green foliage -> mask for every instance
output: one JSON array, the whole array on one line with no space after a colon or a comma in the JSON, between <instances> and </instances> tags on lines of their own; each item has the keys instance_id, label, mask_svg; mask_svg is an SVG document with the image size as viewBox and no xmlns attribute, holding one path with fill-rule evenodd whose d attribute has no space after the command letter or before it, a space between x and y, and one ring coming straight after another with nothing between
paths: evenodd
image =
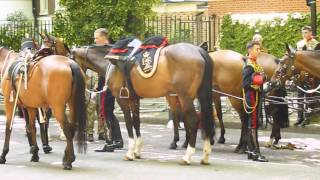
<instances>
[{"instance_id":1,"label":"green foliage","mask_svg":"<svg viewBox=\"0 0 320 180\"><path fill-rule=\"evenodd\" d=\"M8 14L6 18L7 21L14 22L22 23L27 21L27 18L22 11L15 11L13 12Z\"/></svg>"},{"instance_id":2,"label":"green foliage","mask_svg":"<svg viewBox=\"0 0 320 180\"><path fill-rule=\"evenodd\" d=\"M144 19L147 17L152 16L151 6L160 1L158 0L88 0L60 0L60 4L65 9L55 13L54 22L54 34L65 39L68 44L72 44L81 45L93 43L93 33L95 29L103 27L108 29L110 35L113 39L117 39L121 36L130 35L143 36L145 31L144 26Z\"/></svg>"},{"instance_id":3,"label":"green foliage","mask_svg":"<svg viewBox=\"0 0 320 180\"><path fill-rule=\"evenodd\" d=\"M7 47L15 51L19 51L21 42L21 40L27 33L30 34L31 30L32 26L33 27L31 22L28 22L26 16L20 11L15 11L15 12L8 14L6 18L7 21L6 24L1 24L0 27L0 45L3 46Z\"/></svg>"},{"instance_id":4,"label":"green foliage","mask_svg":"<svg viewBox=\"0 0 320 180\"><path fill-rule=\"evenodd\" d=\"M231 15L226 15L223 19L221 30L221 34L220 45L222 49L230 49L241 53L246 55L246 43L252 39L255 30L258 29L263 38L263 46L268 49L268 53L272 54L278 57L282 57L285 52L285 42L295 47L297 42L302 39L301 32L301 28L306 25L310 24L310 15L303 15L300 17L296 17L293 15L289 15L287 20L275 19L269 22L257 22L254 27L250 26L247 24L241 24L237 21L232 23ZM317 18L318 24L320 23L320 18ZM320 30L318 27L318 34Z\"/></svg>"}]
</instances>

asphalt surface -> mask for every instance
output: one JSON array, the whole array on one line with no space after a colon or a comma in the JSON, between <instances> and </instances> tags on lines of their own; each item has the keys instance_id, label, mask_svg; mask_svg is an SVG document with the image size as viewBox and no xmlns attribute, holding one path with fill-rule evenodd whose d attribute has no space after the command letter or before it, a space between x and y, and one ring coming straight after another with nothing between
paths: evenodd
<instances>
[{"instance_id":1,"label":"asphalt surface","mask_svg":"<svg viewBox=\"0 0 320 180\"><path fill-rule=\"evenodd\" d=\"M61 162L65 145L64 141L59 140L59 131L55 122L51 121L50 131L51 137L50 145L53 147L53 152L49 154L44 154L41 149L39 152L40 161L36 163L30 161L29 149L24 129L24 123L22 119L16 118L13 129L10 146L10 151L7 157L7 163L0 165L0 169L1 179L44 179L48 180L55 179L150 179L211 179L215 178L236 179L319 179L320 175L320 134L309 134L284 132L281 143L284 145L290 142L296 145L297 149L291 150L272 150L263 146L269 138L270 131L259 131L259 139L261 146L261 152L268 158L269 162L265 163L254 162L247 159L246 155L242 154L235 154L233 151L238 142L240 131L237 129L227 129L226 140L226 144L217 144L213 146L213 150L210 159L211 165L205 166L199 164L202 154L202 142L199 134L197 139L196 153L192 158L192 164L189 166L182 166L178 164L186 151L181 146L184 139L184 131L180 129L181 141L177 150L169 150L168 148L173 136L172 130L161 124L149 124L143 123L141 128L144 141L144 147L142 153L142 159L133 161L127 161L121 160L127 151L127 138L125 126L123 122L120 123L124 139L126 143L124 149L116 151L112 153L98 153L93 150L103 147L104 141L96 141L92 143L88 143L88 150L86 154L76 154L77 158L73 165L73 170L69 171L63 170ZM0 145L3 144L5 124L3 116L0 116ZM39 136L38 143L41 143Z\"/></svg>"}]
</instances>

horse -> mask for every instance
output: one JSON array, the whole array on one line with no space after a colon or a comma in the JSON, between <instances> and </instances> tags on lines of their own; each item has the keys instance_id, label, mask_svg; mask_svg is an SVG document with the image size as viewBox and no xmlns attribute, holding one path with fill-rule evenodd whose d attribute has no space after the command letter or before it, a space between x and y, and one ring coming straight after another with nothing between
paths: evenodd
<instances>
[{"instance_id":1,"label":"horse","mask_svg":"<svg viewBox=\"0 0 320 180\"><path fill-rule=\"evenodd\" d=\"M62 128L67 139L67 144L63 160L63 165L64 169L68 170L72 169L72 163L75 159L73 144L73 138L77 130L78 151L81 153L86 151L86 136L85 132L86 126L85 101L85 76L78 64L66 57L58 55L54 55L41 58L39 61L28 63L28 74L27 89L21 87L22 75L15 73L13 77L9 77L9 72L12 68L16 69L12 64L19 64L17 58L17 54L11 54L8 49L2 48L0 52L1 62L0 64L3 68L2 80L1 85L4 97L4 101L6 113L6 121L5 140L2 153L0 157L0 163L3 164L6 162L6 156L9 151L9 144L14 113L16 103L21 106L27 109L32 137L32 143L31 152L32 154L31 161L35 162L39 162L38 149L35 133L35 124L34 124L37 108L42 107L47 108L51 108L54 116ZM66 115L66 105L70 108L69 116L69 121ZM15 103L10 99L15 96Z\"/></svg>"},{"instance_id":2,"label":"horse","mask_svg":"<svg viewBox=\"0 0 320 180\"><path fill-rule=\"evenodd\" d=\"M40 129L40 133L43 146L43 150L46 154L51 152L52 151L52 147L49 145L48 134L48 121L50 114L48 113L46 113L44 117L39 115L39 113L37 113L37 118L39 125ZM25 51L25 49L36 49L37 47L33 38L24 38L21 43L21 51ZM21 107L17 107L19 108L19 115L25 119L26 123L26 127L29 127L29 121L25 109ZM31 139L31 134L28 128L26 128L26 133L28 140L30 146L32 146ZM13 51L9 51L8 55L8 59L10 55L17 56L19 54ZM3 64L1 64L0 69L1 74L0 76L2 76L3 72ZM42 117L45 118L46 122L47 123L44 123L40 122ZM0 58L3 59L7 57L5 57ZM41 112L42 114L45 112Z\"/></svg>"},{"instance_id":3,"label":"horse","mask_svg":"<svg viewBox=\"0 0 320 180\"><path fill-rule=\"evenodd\" d=\"M291 47L288 45L286 45L287 53L282 59L283 59L282 64L282 68L284 68L284 66L289 67L289 65L291 69L285 69L292 72L296 69L300 71L304 71L309 73L319 79L320 77L320 71L319 73L320 64L319 60L320 58L320 54L318 50L309 51L301 50L296 50ZM280 71L280 66L279 69Z\"/></svg>"},{"instance_id":4,"label":"horse","mask_svg":"<svg viewBox=\"0 0 320 180\"><path fill-rule=\"evenodd\" d=\"M196 129L196 113L193 105L193 101L197 96L200 100L201 108L204 115L204 126L205 132L204 147L204 153L200 164L208 164L209 156L211 152L210 139L211 135L214 131L212 117L211 78L212 62L206 52L198 47L187 43L180 43L167 46L162 49L159 56L158 68L152 77L145 79L139 74L135 65L130 71L130 75L134 90L138 97L151 98L166 96L176 93L180 102L184 116L187 120L187 127L190 134L190 142L186 153L181 162L184 165L189 165L191 162L191 156L195 153ZM106 81L122 110L124 114L127 129L129 137L129 146L128 151L123 160L133 160L136 158L140 158L142 146L142 140L140 130L139 107L139 98L120 98L120 90L123 86L124 78L123 74L117 66L108 66L110 62L102 60L97 55L83 49L73 49L72 52L77 62L83 67L92 69L100 74L104 74L109 67L108 73ZM137 139L134 141L133 126L135 128ZM169 104L173 103L170 100Z\"/></svg>"},{"instance_id":5,"label":"horse","mask_svg":"<svg viewBox=\"0 0 320 180\"><path fill-rule=\"evenodd\" d=\"M220 137L217 143L224 143L225 141L224 135L225 131L222 115L221 99L219 98L224 94L222 93L232 95L228 97L230 102L232 106L238 113L242 123L241 129L242 129L239 143L234 152L244 153L246 149L246 144L245 135L247 127L246 120L247 116L244 110L242 100L235 97L242 97L242 69L244 65L243 55L234 51L230 50L220 50L214 52L208 53L213 61L214 67L212 76L213 92L213 99L219 121L221 131L220 132ZM274 119L274 122L270 138L275 139L277 143L281 137L280 132L280 127L284 127L281 125L288 121L288 111L287 106L283 105L272 105L272 115ZM271 78L275 70L278 66L278 62L277 58L269 54L261 53L258 58L257 61L263 68L266 75L267 75L267 80ZM283 86L280 90L271 92L270 96L281 93L282 95L286 92ZM281 115L279 110L282 110Z\"/></svg>"}]
</instances>

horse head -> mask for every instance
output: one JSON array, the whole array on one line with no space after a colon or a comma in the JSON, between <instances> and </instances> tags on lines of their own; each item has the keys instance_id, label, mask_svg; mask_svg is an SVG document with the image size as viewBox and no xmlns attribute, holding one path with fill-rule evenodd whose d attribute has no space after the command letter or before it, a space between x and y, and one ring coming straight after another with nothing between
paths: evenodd
<instances>
[{"instance_id":1,"label":"horse head","mask_svg":"<svg viewBox=\"0 0 320 180\"><path fill-rule=\"evenodd\" d=\"M108 54L111 47L110 45L105 45L101 46L95 45L91 45L89 46L83 46L75 48L74 47L71 51L70 58L77 62L85 72L88 68L96 72L100 75L104 76L105 75L106 69L110 61L104 60L105 55Z\"/></svg>"},{"instance_id":2,"label":"horse head","mask_svg":"<svg viewBox=\"0 0 320 180\"><path fill-rule=\"evenodd\" d=\"M278 67L273 75L271 79L270 84L272 87L276 87L280 85L281 84L285 84L287 80L290 80L294 83L291 83L291 85L295 85L297 83L301 82L304 77L302 76L301 75L301 71L300 71L295 68L294 63L296 56L296 50L290 46L291 45L286 44L286 48L287 52L286 53L280 60L279 66Z\"/></svg>"},{"instance_id":3,"label":"horse head","mask_svg":"<svg viewBox=\"0 0 320 180\"><path fill-rule=\"evenodd\" d=\"M49 35L46 33L44 34L40 33L40 35L43 41L42 48L47 48L53 51L55 54L59 55L68 56L66 55L70 54L70 50L66 44L64 42L62 38L57 38L53 36Z\"/></svg>"}]
</instances>

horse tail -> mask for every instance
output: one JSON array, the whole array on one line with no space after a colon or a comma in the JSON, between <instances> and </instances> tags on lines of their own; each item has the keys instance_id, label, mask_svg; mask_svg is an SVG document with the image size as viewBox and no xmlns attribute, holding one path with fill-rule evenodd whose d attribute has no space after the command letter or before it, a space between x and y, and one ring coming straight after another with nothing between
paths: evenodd
<instances>
[{"instance_id":1,"label":"horse tail","mask_svg":"<svg viewBox=\"0 0 320 180\"><path fill-rule=\"evenodd\" d=\"M268 106L270 106L270 109L271 115L276 123L279 124L280 128L285 128L289 127L289 119L288 104L272 104L272 103ZM280 87L273 90L272 95L280 97L283 97L287 96L287 92L286 91L285 86L280 86ZM279 101L278 97L277 99L274 99L270 98L273 100ZM279 100L282 102L284 102L284 100Z\"/></svg>"},{"instance_id":2,"label":"horse tail","mask_svg":"<svg viewBox=\"0 0 320 180\"><path fill-rule=\"evenodd\" d=\"M73 94L72 98L73 98L74 121L78 123L76 127L77 127L76 131L77 131L77 149L79 153L85 153L87 149L86 138L86 126L87 116L86 112L85 95L85 80L82 72L79 66L79 65L74 62L73 61L70 65L71 71L72 69L73 83L73 91L72 89Z\"/></svg>"},{"instance_id":3,"label":"horse tail","mask_svg":"<svg viewBox=\"0 0 320 180\"><path fill-rule=\"evenodd\" d=\"M203 127L207 135L207 137L212 138L215 134L215 127L213 119L213 115L212 94L212 84L213 62L210 57L208 53L204 50L203 49L199 49L201 55L205 61L205 67L203 77L201 84L198 90L198 98L200 102L201 112L202 113Z\"/></svg>"}]
</instances>

